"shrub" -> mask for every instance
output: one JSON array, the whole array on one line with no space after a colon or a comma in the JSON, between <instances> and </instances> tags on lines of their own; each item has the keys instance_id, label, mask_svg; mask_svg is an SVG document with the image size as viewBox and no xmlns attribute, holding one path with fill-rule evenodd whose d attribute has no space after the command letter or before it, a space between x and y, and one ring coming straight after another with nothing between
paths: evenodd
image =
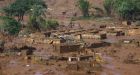
<instances>
[{"instance_id":1,"label":"shrub","mask_svg":"<svg viewBox=\"0 0 140 75\"><path fill-rule=\"evenodd\" d=\"M84 17L88 17L89 15L89 9L90 5L88 1L86 0L79 0L78 3L80 10L81 10Z\"/></svg>"},{"instance_id":2,"label":"shrub","mask_svg":"<svg viewBox=\"0 0 140 75\"><path fill-rule=\"evenodd\" d=\"M105 8L108 14L112 13L111 12L111 10L115 11L120 17L121 18L124 20L134 20L134 18L140 14L140 1L138 0L105 0L104 5Z\"/></svg>"},{"instance_id":3,"label":"shrub","mask_svg":"<svg viewBox=\"0 0 140 75\"><path fill-rule=\"evenodd\" d=\"M0 24L1 28L0 30L5 32L11 35L15 35L18 34L21 28L21 24L14 19L13 18L5 17L0 17L0 20L4 21L3 22L1 26Z\"/></svg>"},{"instance_id":4,"label":"shrub","mask_svg":"<svg viewBox=\"0 0 140 75\"><path fill-rule=\"evenodd\" d=\"M39 5L45 8L47 8L47 6L43 0L14 0L16 1L12 3L8 6L3 8L4 13L8 16L17 16L18 17L18 21L22 21L23 20L23 16L31 9L32 9L32 6L37 5Z\"/></svg>"},{"instance_id":5,"label":"shrub","mask_svg":"<svg viewBox=\"0 0 140 75\"><path fill-rule=\"evenodd\" d=\"M47 20L45 25L42 26L42 28L49 29L56 29L59 25L59 23L55 20Z\"/></svg>"},{"instance_id":6,"label":"shrub","mask_svg":"<svg viewBox=\"0 0 140 75\"><path fill-rule=\"evenodd\" d=\"M110 16L113 8L113 0L105 0L104 3L104 7L108 16Z\"/></svg>"},{"instance_id":7,"label":"shrub","mask_svg":"<svg viewBox=\"0 0 140 75\"><path fill-rule=\"evenodd\" d=\"M30 19L29 17L29 22L32 28L36 30L41 31L41 28L40 28L42 24L46 23L45 22L45 18L47 18L45 16L46 8L45 8L41 5L33 5L32 8L32 10L30 10L30 17L29 15Z\"/></svg>"}]
</instances>

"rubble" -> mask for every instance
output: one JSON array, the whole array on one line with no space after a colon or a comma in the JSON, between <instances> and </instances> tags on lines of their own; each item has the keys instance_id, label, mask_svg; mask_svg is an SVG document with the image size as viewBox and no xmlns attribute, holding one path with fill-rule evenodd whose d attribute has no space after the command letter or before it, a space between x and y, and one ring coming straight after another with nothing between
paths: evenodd
<instances>
[{"instance_id":1,"label":"rubble","mask_svg":"<svg viewBox=\"0 0 140 75\"><path fill-rule=\"evenodd\" d=\"M123 21L122 24L125 25L131 25L131 22L129 21Z\"/></svg>"},{"instance_id":2,"label":"rubble","mask_svg":"<svg viewBox=\"0 0 140 75\"><path fill-rule=\"evenodd\" d=\"M127 35L134 36L135 35L139 35L140 33L140 29L138 28L134 29L136 28L131 29L127 30Z\"/></svg>"},{"instance_id":3,"label":"rubble","mask_svg":"<svg viewBox=\"0 0 140 75\"><path fill-rule=\"evenodd\" d=\"M140 64L140 59L135 57L135 54L133 54L129 53L124 61L125 63L130 64Z\"/></svg>"},{"instance_id":4,"label":"rubble","mask_svg":"<svg viewBox=\"0 0 140 75\"><path fill-rule=\"evenodd\" d=\"M127 45L134 47L139 47L140 42L138 40L134 39L122 39L121 41L120 39L120 44L124 46Z\"/></svg>"}]
</instances>

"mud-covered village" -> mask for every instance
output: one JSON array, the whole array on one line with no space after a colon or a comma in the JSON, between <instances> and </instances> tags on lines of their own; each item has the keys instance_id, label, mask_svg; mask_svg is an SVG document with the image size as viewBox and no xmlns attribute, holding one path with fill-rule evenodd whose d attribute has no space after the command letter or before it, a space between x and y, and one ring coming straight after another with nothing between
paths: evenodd
<instances>
[{"instance_id":1,"label":"mud-covered village","mask_svg":"<svg viewBox=\"0 0 140 75\"><path fill-rule=\"evenodd\" d=\"M0 0L0 75L140 75L140 0Z\"/></svg>"}]
</instances>

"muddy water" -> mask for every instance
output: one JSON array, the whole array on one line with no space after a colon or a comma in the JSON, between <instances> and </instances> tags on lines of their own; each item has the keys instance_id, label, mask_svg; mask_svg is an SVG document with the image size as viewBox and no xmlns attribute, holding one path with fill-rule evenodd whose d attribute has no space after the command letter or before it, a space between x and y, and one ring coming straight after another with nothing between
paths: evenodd
<instances>
[{"instance_id":1,"label":"muddy water","mask_svg":"<svg viewBox=\"0 0 140 75\"><path fill-rule=\"evenodd\" d=\"M122 75L119 71L115 66L113 63L113 61L114 59L108 56L103 56L103 59L107 61L107 64L102 65L103 67L103 73L102 71L101 75Z\"/></svg>"}]
</instances>

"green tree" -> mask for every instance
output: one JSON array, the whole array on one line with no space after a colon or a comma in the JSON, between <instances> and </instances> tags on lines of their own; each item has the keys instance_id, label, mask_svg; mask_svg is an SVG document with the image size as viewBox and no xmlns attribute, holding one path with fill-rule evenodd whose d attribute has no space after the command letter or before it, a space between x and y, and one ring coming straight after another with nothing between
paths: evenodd
<instances>
[{"instance_id":1,"label":"green tree","mask_svg":"<svg viewBox=\"0 0 140 75\"><path fill-rule=\"evenodd\" d=\"M47 6L43 0L28 0L28 2L31 8L33 5L40 5L44 7L45 8L47 8Z\"/></svg>"},{"instance_id":2,"label":"green tree","mask_svg":"<svg viewBox=\"0 0 140 75\"><path fill-rule=\"evenodd\" d=\"M140 4L139 6L140 2L139 0L126 0L128 1L124 0L116 0L115 2L115 6L116 10L121 17L126 20L134 20L134 16L135 18L137 14L138 15L139 12L140 14L140 6L139 8Z\"/></svg>"},{"instance_id":3,"label":"green tree","mask_svg":"<svg viewBox=\"0 0 140 75\"><path fill-rule=\"evenodd\" d=\"M138 16L140 13L140 1L138 0L105 0L104 5L105 8L108 14L110 14L111 10L114 10L120 17L121 18L125 20L134 20L136 16Z\"/></svg>"},{"instance_id":4,"label":"green tree","mask_svg":"<svg viewBox=\"0 0 140 75\"><path fill-rule=\"evenodd\" d=\"M2 24L0 26L0 30L5 32L11 35L15 35L18 34L21 28L21 24L14 19L9 17L0 17L0 19L2 22Z\"/></svg>"},{"instance_id":5,"label":"green tree","mask_svg":"<svg viewBox=\"0 0 140 75\"><path fill-rule=\"evenodd\" d=\"M132 1L133 0L124 1L126 0L117 0L115 6L117 12L123 19L128 20L132 19L132 17L135 12L135 6Z\"/></svg>"},{"instance_id":6,"label":"green tree","mask_svg":"<svg viewBox=\"0 0 140 75\"><path fill-rule=\"evenodd\" d=\"M29 22L32 27L38 30L40 30L40 25L44 23L45 25L44 20L45 22L44 17L45 11L47 8L47 6L43 0L16 0L15 2L11 4L7 7L6 7L3 9L6 15L6 16L10 17L14 17L17 16L18 17L18 21L22 21L23 20L23 16L26 14L30 16L30 21Z\"/></svg>"},{"instance_id":7,"label":"green tree","mask_svg":"<svg viewBox=\"0 0 140 75\"><path fill-rule=\"evenodd\" d=\"M114 0L105 0L104 3L104 7L108 16L110 16L112 12L113 8L113 6Z\"/></svg>"},{"instance_id":8,"label":"green tree","mask_svg":"<svg viewBox=\"0 0 140 75\"><path fill-rule=\"evenodd\" d=\"M86 0L79 0L78 3L78 5L80 9L81 10L84 17L88 17L89 15L89 9L90 5L88 1Z\"/></svg>"},{"instance_id":9,"label":"green tree","mask_svg":"<svg viewBox=\"0 0 140 75\"><path fill-rule=\"evenodd\" d=\"M42 7L44 6L38 5L33 5L30 11L30 23L32 26L34 28L39 31L40 31L41 25L43 24L44 26L45 22L45 14L46 8Z\"/></svg>"},{"instance_id":10,"label":"green tree","mask_svg":"<svg viewBox=\"0 0 140 75\"><path fill-rule=\"evenodd\" d=\"M8 16L17 16L18 17L18 21L22 21L23 19L24 14L25 16L26 10L27 12L30 8L28 0L16 0L16 1L7 7L6 7L3 9L5 14Z\"/></svg>"},{"instance_id":11,"label":"green tree","mask_svg":"<svg viewBox=\"0 0 140 75\"><path fill-rule=\"evenodd\" d=\"M43 0L16 0L15 2L11 4L7 7L6 7L3 9L6 15L9 16L17 16L18 17L18 21L22 21L23 19L23 15L24 17L25 13L31 9L33 5L42 5L43 7L47 7L47 6Z\"/></svg>"}]
</instances>

